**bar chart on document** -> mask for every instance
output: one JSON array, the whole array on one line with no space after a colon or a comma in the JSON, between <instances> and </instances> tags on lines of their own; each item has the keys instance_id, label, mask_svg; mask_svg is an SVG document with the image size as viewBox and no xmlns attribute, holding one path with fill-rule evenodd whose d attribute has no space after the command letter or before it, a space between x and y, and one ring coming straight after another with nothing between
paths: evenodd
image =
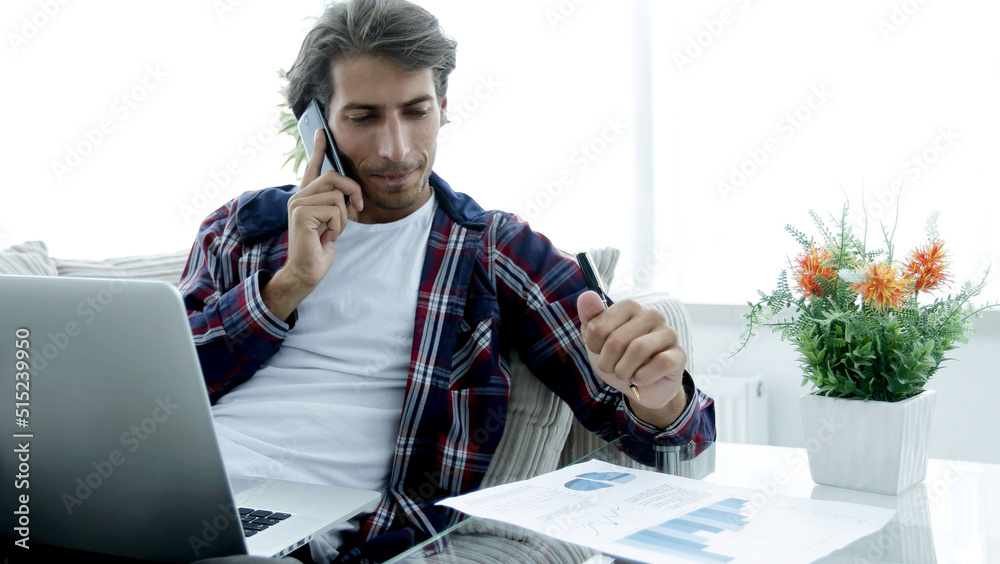
<instances>
[{"instance_id":1,"label":"bar chart on document","mask_svg":"<svg viewBox=\"0 0 1000 564\"><path fill-rule=\"evenodd\" d=\"M725 499L612 541L622 547L608 551L636 557L643 557L655 562L655 555L676 557L670 561L702 563L706 564L796 561L805 547L812 548L840 534L849 532L865 523L866 519L832 512L819 511L804 504L797 506L794 500L771 500L765 505L756 508L749 500L732 497Z\"/></svg>"},{"instance_id":2,"label":"bar chart on document","mask_svg":"<svg viewBox=\"0 0 1000 564\"><path fill-rule=\"evenodd\" d=\"M718 485L664 474L622 467L594 460L575 465L524 481L501 485L444 500L440 503L479 517L515 524L566 541L597 549L614 556L647 563L682 562L747 564L808 563L880 529L896 513L892 510L842 502L765 495L757 491Z\"/></svg>"},{"instance_id":3,"label":"bar chart on document","mask_svg":"<svg viewBox=\"0 0 1000 564\"><path fill-rule=\"evenodd\" d=\"M745 509L748 500L730 498L691 512L681 517L668 520L656 526L633 533L617 541L618 543L659 553L680 557L692 562L716 563L721 562L730 562L733 558L712 551L710 545L723 531L738 532L748 524Z\"/></svg>"}]
</instances>

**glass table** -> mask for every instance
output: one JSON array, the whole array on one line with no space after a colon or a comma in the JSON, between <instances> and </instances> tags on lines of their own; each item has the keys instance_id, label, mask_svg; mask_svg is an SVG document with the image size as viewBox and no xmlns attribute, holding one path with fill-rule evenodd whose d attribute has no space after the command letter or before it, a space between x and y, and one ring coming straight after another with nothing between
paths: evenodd
<instances>
[{"instance_id":1,"label":"glass table","mask_svg":"<svg viewBox=\"0 0 1000 564\"><path fill-rule=\"evenodd\" d=\"M806 449L726 443L713 443L661 449L649 466L637 463L614 441L578 461L599 460L623 466L669 473L719 484L747 488L763 499L778 495L809 499L844 501L898 510L896 514L883 529L817 561L828 564L842 563L891 562L920 564L937 563L979 563L1000 562L1000 465L930 459L926 478L895 497L817 485L810 478ZM572 545L516 526L470 517L388 562L397 563L428 564L457 563L514 563L533 562L599 564L629 562L610 557L588 548Z\"/></svg>"}]
</instances>

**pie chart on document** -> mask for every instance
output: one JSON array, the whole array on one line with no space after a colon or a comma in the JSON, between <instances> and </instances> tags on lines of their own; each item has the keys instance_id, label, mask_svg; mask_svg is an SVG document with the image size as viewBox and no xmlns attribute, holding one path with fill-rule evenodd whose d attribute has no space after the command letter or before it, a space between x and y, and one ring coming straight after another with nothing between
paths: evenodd
<instances>
[{"instance_id":1,"label":"pie chart on document","mask_svg":"<svg viewBox=\"0 0 1000 564\"><path fill-rule=\"evenodd\" d=\"M565 484L566 488L579 491L590 491L605 488L612 487L630 482L637 477L633 474L621 472L587 472L579 475Z\"/></svg>"}]
</instances>

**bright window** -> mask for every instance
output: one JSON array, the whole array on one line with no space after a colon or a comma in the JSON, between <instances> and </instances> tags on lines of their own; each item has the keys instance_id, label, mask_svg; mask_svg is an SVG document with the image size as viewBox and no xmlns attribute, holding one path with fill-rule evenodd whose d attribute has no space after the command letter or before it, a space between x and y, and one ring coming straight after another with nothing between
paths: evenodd
<instances>
[{"instance_id":1,"label":"bright window","mask_svg":"<svg viewBox=\"0 0 1000 564\"><path fill-rule=\"evenodd\" d=\"M877 219L891 220L899 191L903 193L897 239L902 249L921 238L926 216L940 209L940 230L952 250L956 279L971 279L1000 257L995 166L1000 149L1000 38L991 26L1000 16L1000 4L984 0L950 4L897 0L889 3L728 0L710 2L650 0L514 0L502 2L421 0L459 42L458 65L449 89L450 124L442 131L436 170L457 189L471 194L486 207L518 212L567 251L609 245L623 249L618 283L659 286L691 302L743 303L770 286L795 245L782 228L786 222L812 233L807 210L836 214L847 196L860 213L862 186L877 238ZM0 54L7 81L0 97L7 114L2 146L6 173L0 210L0 247L31 239L45 239L53 256L94 258L172 251L189 247L202 217L244 190L297 182L283 162L290 140L274 133L279 69L288 68L322 3L315 0L270 3L219 0L177 3L20 1L2 4L6 43ZM652 39L642 44L643 25ZM988 296L1000 294L995 281Z\"/></svg>"}]
</instances>

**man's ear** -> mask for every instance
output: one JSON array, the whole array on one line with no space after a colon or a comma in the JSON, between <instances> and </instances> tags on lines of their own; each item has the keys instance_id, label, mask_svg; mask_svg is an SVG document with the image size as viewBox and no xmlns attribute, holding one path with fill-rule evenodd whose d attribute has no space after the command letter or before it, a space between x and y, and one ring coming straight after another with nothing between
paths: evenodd
<instances>
[{"instance_id":1,"label":"man's ear","mask_svg":"<svg viewBox=\"0 0 1000 564\"><path fill-rule=\"evenodd\" d=\"M440 119L441 117L440 122L442 126L448 123L447 114L447 95L442 99L440 111L441 113Z\"/></svg>"}]
</instances>

